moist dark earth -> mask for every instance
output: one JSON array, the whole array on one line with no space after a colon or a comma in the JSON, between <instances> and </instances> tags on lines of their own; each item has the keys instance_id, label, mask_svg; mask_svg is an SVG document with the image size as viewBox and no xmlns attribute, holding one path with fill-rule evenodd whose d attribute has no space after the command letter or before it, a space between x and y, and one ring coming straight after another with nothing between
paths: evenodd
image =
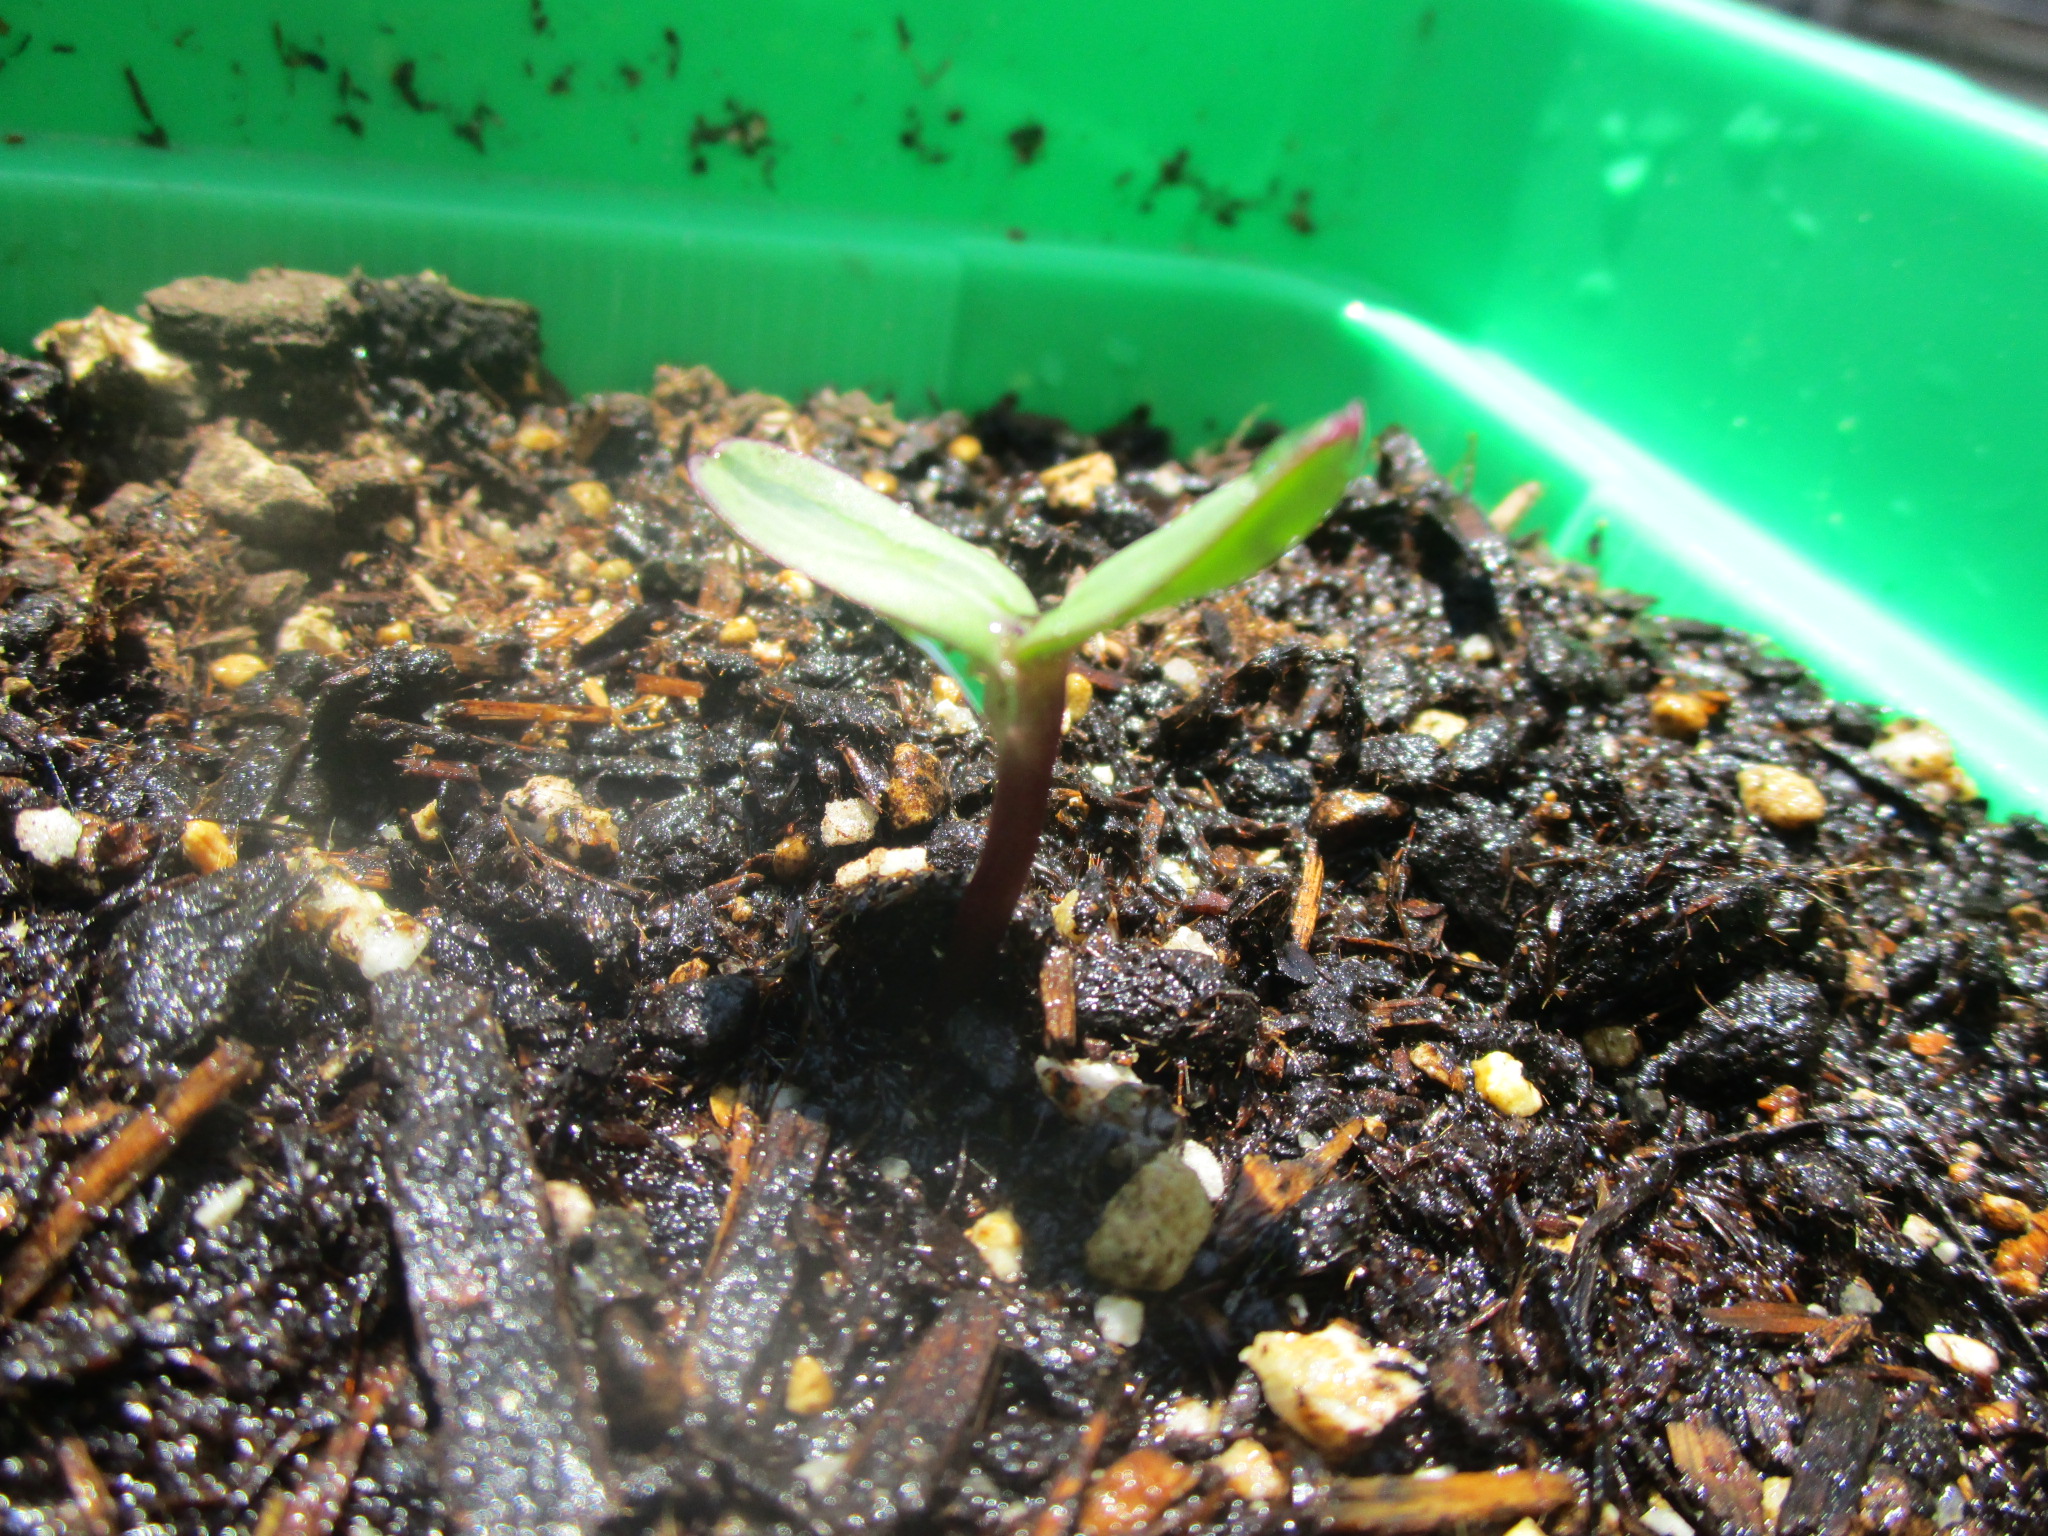
<instances>
[{"instance_id":1,"label":"moist dark earth","mask_svg":"<svg viewBox=\"0 0 2048 1536\"><path fill-rule=\"evenodd\" d=\"M999 965L965 993L943 989L940 951L992 794L991 747L917 651L880 624L733 544L686 484L686 455L737 434L813 451L1000 556L1046 596L1244 466L1270 430L1197 452L1134 416L1093 437L1008 405L911 421L857 392L792 403L665 367L645 391L569 399L544 371L534 311L443 283L274 273L183 282L50 335L45 358L0 357L0 687L0 1528L10 1531L931 1530L1101 1536L1294 1529L1807 1533L2044 1530L2048 834L2030 817L1994 822L1934 737L1842 700L1746 635L1676 618L1504 533L1396 429L1309 544L1238 590L1090 643L1080 658L1044 844ZM1388 1356L1405 1412L1346 1438L1284 1419L1240 1354L1261 1334L1314 1334L1341 1320ZM1205 1176L1214 1221L1178 1280L1109 1307L1086 1253L1112 1194L1157 1159ZM379 973L323 900L339 890L424 956ZM1075 1102L1075 1063L1124 1085L1092 1110Z\"/></svg>"}]
</instances>

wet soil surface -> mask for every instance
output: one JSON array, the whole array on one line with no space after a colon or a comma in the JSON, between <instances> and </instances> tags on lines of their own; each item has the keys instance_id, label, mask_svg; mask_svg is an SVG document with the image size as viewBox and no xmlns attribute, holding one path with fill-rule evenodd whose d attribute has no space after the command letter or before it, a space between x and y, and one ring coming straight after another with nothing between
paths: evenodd
<instances>
[{"instance_id":1,"label":"wet soil surface","mask_svg":"<svg viewBox=\"0 0 2048 1536\"><path fill-rule=\"evenodd\" d=\"M678 472L689 451L744 433L818 453L1001 556L1047 595L1249 461L1252 441L1183 456L1140 415L1094 438L1010 408L908 421L857 393L791 403L664 368L646 392L567 400L543 373L533 312L419 281L262 274L248 285L192 280L52 333L48 360L0 358L0 649L0 1526L7 1530L997 1530L1049 1536L1288 1528L1787 1532L2043 1529L2048 837L2035 821L1990 822L1936 735L1828 697L1796 664L1512 544L1396 431L1311 543L1238 591L1090 644L1079 666L1044 846L1000 965L967 1000L940 993L938 948L981 838L993 775L989 743L915 651L869 618L735 548Z\"/></svg>"}]
</instances>

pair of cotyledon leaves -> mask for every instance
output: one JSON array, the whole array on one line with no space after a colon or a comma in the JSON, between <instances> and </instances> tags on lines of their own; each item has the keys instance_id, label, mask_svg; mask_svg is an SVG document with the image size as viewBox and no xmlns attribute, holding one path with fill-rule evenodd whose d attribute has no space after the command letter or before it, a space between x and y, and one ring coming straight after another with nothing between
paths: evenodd
<instances>
[{"instance_id":1,"label":"pair of cotyledon leaves","mask_svg":"<svg viewBox=\"0 0 2048 1536\"><path fill-rule=\"evenodd\" d=\"M1357 403L1274 442L1245 473L1197 500L1171 522L1122 549L1089 572L1060 603L1043 613L1022 580L988 552L940 529L860 481L814 459L760 441L736 438L692 459L690 477L711 508L748 544L889 621L947 668L982 708L985 682L1006 670L1058 662L1089 637L1241 581L1264 568L1311 532L1331 511L1352 474L1364 425Z\"/></svg>"}]
</instances>

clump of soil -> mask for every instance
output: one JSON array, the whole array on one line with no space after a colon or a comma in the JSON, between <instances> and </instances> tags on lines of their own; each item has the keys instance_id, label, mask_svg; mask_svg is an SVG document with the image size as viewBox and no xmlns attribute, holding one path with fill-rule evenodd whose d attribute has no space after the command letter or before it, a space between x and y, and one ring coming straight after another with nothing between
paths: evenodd
<instances>
[{"instance_id":1,"label":"clump of soil","mask_svg":"<svg viewBox=\"0 0 2048 1536\"><path fill-rule=\"evenodd\" d=\"M1798 665L1511 543L1397 431L1308 546L1225 597L1091 643L1077 676L1045 842L1001 965L968 1000L936 993L936 943L975 858L992 787L989 743L917 653L884 627L732 545L679 473L687 453L739 433L821 454L1054 591L1250 461L1251 439L1183 457L1141 414L1093 437L1012 407L903 422L885 402L826 391L798 405L665 367L646 392L568 400L542 370L534 312L440 283L276 273L186 281L50 333L47 361L0 357L0 687L0 1500L8 1530L866 1529L1132 1533L1301 1527L1784 1532L2041 1529L2048 838L2033 820L1991 823L1936 733L1827 696ZM1138 1211L1135 1241L1193 1250L1151 1270L1104 1261L1103 1212L1147 1179L1179 1201ZM1262 1380L1242 1356L1267 1364L1328 1347L1355 1371Z\"/></svg>"}]
</instances>

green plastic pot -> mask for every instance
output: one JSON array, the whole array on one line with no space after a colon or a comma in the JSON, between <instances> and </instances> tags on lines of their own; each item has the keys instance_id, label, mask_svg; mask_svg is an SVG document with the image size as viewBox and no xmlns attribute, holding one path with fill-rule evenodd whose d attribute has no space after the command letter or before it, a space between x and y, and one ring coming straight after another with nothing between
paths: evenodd
<instances>
[{"instance_id":1,"label":"green plastic pot","mask_svg":"<svg viewBox=\"0 0 2048 1536\"><path fill-rule=\"evenodd\" d=\"M2048 121L1944 72L1719 0L1295 0L1275 5L629 5L573 0L451 0L407 7L353 0L295 9L236 0L15 0L0 12L0 343L20 350L44 323L194 271L236 276L257 265L443 271L460 285L539 303L553 367L572 388L641 387L657 360L704 360L741 383L793 394L825 383L973 407L1004 394L1097 425L1142 402L1186 440L1218 436L1255 408L1292 420L1361 394L1379 423L1404 422L1446 464L1467 458L1481 499L1533 478L1548 487L1530 525L1668 609L1759 629L1843 691L1941 721L2000 809L2048 807Z\"/></svg>"}]
</instances>

